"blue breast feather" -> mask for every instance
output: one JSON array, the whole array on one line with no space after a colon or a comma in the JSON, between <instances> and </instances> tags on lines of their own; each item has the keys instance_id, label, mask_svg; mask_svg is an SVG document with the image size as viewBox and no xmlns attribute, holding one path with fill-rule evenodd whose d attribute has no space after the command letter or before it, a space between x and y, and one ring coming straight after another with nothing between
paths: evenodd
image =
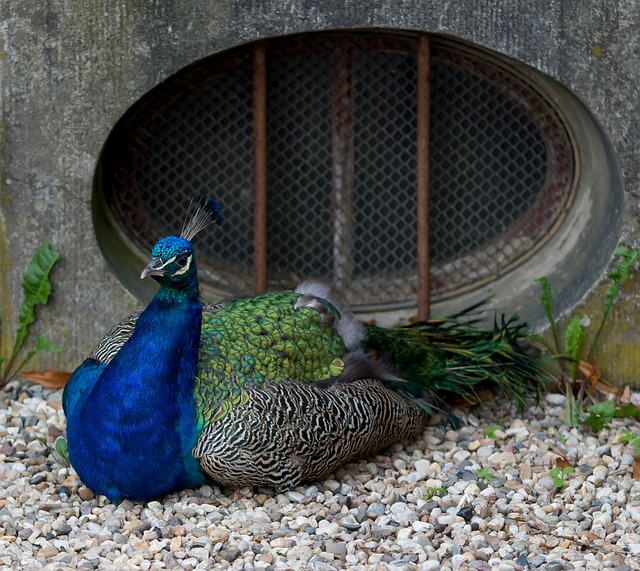
<instances>
[{"instance_id":1,"label":"blue breast feather","mask_svg":"<svg viewBox=\"0 0 640 571\"><path fill-rule=\"evenodd\" d=\"M138 320L134 334L107 366L90 359L86 360L71 377L63 399L66 416L70 460L82 481L96 493L107 495L112 501L117 502L124 498L147 501L181 489L196 487L204 483L204 477L191 453L198 436L193 389L200 335L202 306L198 301L168 302L155 297Z\"/></svg>"}]
</instances>

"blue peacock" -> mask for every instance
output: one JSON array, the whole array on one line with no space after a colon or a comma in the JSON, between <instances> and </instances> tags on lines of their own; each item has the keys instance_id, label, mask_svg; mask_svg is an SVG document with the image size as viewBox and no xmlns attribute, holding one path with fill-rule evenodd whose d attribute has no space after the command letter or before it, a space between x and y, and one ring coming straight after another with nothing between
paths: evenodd
<instances>
[{"instance_id":1,"label":"blue peacock","mask_svg":"<svg viewBox=\"0 0 640 571\"><path fill-rule=\"evenodd\" d=\"M70 377L63 394L70 461L85 485L115 502L125 499L148 501L211 481L230 487L267 486L286 491L304 481L319 480L347 461L365 456L396 441L417 436L430 416L445 408L450 395L472 396L477 386L487 380L501 385L521 404L532 387L538 387L547 374L539 358L525 349L523 325L514 319L483 329L455 318L426 321L412 326L387 329L363 323L335 301L326 285L308 281L292 291L229 299L212 306L200 300L193 236L210 224L223 222L221 208L212 198L202 197L180 236L163 237L152 249L151 259L140 277L151 276L161 287L147 307L115 326Z\"/></svg>"}]
</instances>

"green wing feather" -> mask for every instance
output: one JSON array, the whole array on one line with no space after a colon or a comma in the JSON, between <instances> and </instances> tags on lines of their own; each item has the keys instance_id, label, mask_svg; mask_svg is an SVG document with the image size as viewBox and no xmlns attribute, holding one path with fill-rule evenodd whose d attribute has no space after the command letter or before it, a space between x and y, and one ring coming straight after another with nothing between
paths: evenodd
<instances>
[{"instance_id":1,"label":"green wing feather","mask_svg":"<svg viewBox=\"0 0 640 571\"><path fill-rule=\"evenodd\" d=\"M195 397L200 427L224 417L232 408L248 402L250 390L289 379L305 382L325 380L340 373L343 365L342 359L347 349L331 322L320 323L322 316L317 309L304 305L294 307L301 295L294 292L282 292L247 298L237 298L217 311L203 313L199 361L195 383ZM326 311L335 313L334 318L340 317L334 307L327 304Z\"/></svg>"}]
</instances>

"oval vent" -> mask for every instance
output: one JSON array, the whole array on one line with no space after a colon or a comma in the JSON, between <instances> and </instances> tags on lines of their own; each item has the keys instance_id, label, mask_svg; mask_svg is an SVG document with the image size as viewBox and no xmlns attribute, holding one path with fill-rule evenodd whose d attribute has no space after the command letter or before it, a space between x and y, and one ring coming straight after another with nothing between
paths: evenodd
<instances>
[{"instance_id":1,"label":"oval vent","mask_svg":"<svg viewBox=\"0 0 640 571\"><path fill-rule=\"evenodd\" d=\"M266 262L269 289L287 288L308 277L318 277L332 282L356 311L415 307L418 288L416 211L417 159L418 36L382 33L325 33L266 40L266 135L267 237ZM532 256L560 226L573 197L575 163L572 141L561 112L530 74L493 53L449 39L430 35L429 138L430 226L430 288L432 301L443 300L480 287L508 273ZM163 235L179 232L192 192L208 193L220 201L227 217L224 225L197 237L198 259L202 285L219 295L253 289L254 259L254 45L248 45L210 57L185 68L144 96L120 121L105 144L97 183L112 230L135 256L146 257L152 245Z\"/></svg>"}]
</instances>

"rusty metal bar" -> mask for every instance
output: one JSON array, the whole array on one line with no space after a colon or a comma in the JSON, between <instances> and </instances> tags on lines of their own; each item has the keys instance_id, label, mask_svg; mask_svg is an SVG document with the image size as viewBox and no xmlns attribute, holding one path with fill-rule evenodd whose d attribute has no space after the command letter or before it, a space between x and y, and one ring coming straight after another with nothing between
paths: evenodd
<instances>
[{"instance_id":1,"label":"rusty metal bar","mask_svg":"<svg viewBox=\"0 0 640 571\"><path fill-rule=\"evenodd\" d=\"M418 49L417 112L417 263L418 285L418 320L429 319L430 309L430 265L429 242L429 198L430 183L429 160L430 87L430 44L429 35L421 34L419 38Z\"/></svg>"},{"instance_id":2,"label":"rusty metal bar","mask_svg":"<svg viewBox=\"0 0 640 571\"><path fill-rule=\"evenodd\" d=\"M254 132L254 288L258 293L266 292L267 288L267 144L266 140L267 104L266 49L265 40L255 42L253 57L253 110Z\"/></svg>"},{"instance_id":3,"label":"rusty metal bar","mask_svg":"<svg viewBox=\"0 0 640 571\"><path fill-rule=\"evenodd\" d=\"M333 216L333 288L345 298L351 280L353 259L352 252L352 205L354 186L354 136L353 132L354 112L353 89L353 57L351 51L339 45L332 50L333 85L332 92L332 194Z\"/></svg>"}]
</instances>

